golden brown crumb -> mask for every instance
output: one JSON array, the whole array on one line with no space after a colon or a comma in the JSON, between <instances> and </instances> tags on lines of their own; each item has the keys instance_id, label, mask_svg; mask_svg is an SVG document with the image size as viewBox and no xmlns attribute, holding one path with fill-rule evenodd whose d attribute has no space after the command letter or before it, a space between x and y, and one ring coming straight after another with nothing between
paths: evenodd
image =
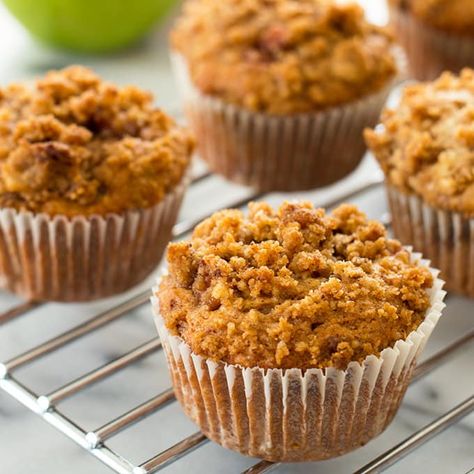
<instances>
[{"instance_id":1,"label":"golden brown crumb","mask_svg":"<svg viewBox=\"0 0 474 474\"><path fill-rule=\"evenodd\" d=\"M442 30L448 32L466 35L474 36L474 2L471 0L390 0L391 4L396 7L409 10L421 20L434 27Z\"/></svg>"},{"instance_id":2,"label":"golden brown crumb","mask_svg":"<svg viewBox=\"0 0 474 474\"><path fill-rule=\"evenodd\" d=\"M474 71L466 68L459 77L446 72L437 80L431 83L423 83L407 87L404 92L399 106L394 110L386 110L382 117L383 129L366 130L366 140L382 167L390 183L403 191L417 194L434 207L463 213L470 216L474 214Z\"/></svg>"},{"instance_id":3,"label":"golden brown crumb","mask_svg":"<svg viewBox=\"0 0 474 474\"><path fill-rule=\"evenodd\" d=\"M385 31L368 23L361 8L355 4L339 5L333 0L192 0L185 3L184 11L172 34L172 43L175 49L186 58L194 82L201 91L253 110L277 114L309 112L352 101L381 89L395 74L396 68L391 49L391 40Z\"/></svg>"},{"instance_id":4,"label":"golden brown crumb","mask_svg":"<svg viewBox=\"0 0 474 474\"><path fill-rule=\"evenodd\" d=\"M92 71L75 65L64 70L50 72L32 88L16 84L0 89L0 206L51 214L80 215L115 213L130 209L150 207L159 202L181 179L189 163L193 142L189 134L176 126L173 120L158 109L153 107L151 94L130 86L121 88L100 80Z\"/></svg>"},{"instance_id":5,"label":"golden brown crumb","mask_svg":"<svg viewBox=\"0 0 474 474\"><path fill-rule=\"evenodd\" d=\"M168 251L169 275L163 278L158 293L162 315L169 330L184 339L195 353L213 359L247 367L286 368L334 367L344 369L352 361L362 361L368 354L375 354L403 339L420 324L429 305L427 289L432 286L432 277L429 271L410 262L410 256L397 241L389 239L382 224L370 220L354 206L342 205L329 215L307 202L295 203L285 202L276 212L266 203L250 204L248 217L238 210L221 211L204 221L195 229L191 241L170 244Z\"/></svg>"}]
</instances>

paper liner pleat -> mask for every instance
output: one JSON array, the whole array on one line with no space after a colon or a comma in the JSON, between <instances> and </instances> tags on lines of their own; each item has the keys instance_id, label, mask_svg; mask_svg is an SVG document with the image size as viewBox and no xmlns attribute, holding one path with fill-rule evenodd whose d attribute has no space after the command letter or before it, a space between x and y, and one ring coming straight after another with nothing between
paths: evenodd
<instances>
[{"instance_id":1,"label":"paper liner pleat","mask_svg":"<svg viewBox=\"0 0 474 474\"><path fill-rule=\"evenodd\" d=\"M430 268L428 260L420 260L421 254L412 253L412 259L429 268L435 279L430 294L431 305L419 327L404 340L397 341L393 348L387 348L378 356L368 356L362 364L351 362L346 370L328 369L289 370L248 368L213 361L195 354L183 340L169 333L159 313L157 297L152 298L156 325L165 350L176 395L185 412L209 438L222 445L246 455L258 457L273 461L305 461L325 459L344 454L366 443L383 431L395 415L407 388L418 358L440 317L444 304L443 282L437 277L438 271Z\"/></svg>"},{"instance_id":2,"label":"paper liner pleat","mask_svg":"<svg viewBox=\"0 0 474 474\"><path fill-rule=\"evenodd\" d=\"M172 54L172 62L184 102L185 111L191 127L197 136L199 153L213 171L234 182L252 186L262 191L292 191L309 189L330 184L344 177L358 166L366 150L362 134L364 127L376 125L381 110L395 81L391 81L380 91L346 105L332 107L327 110L314 113L282 116L253 112L199 92L190 79L185 60L178 54Z\"/></svg>"},{"instance_id":3,"label":"paper liner pleat","mask_svg":"<svg viewBox=\"0 0 474 474\"><path fill-rule=\"evenodd\" d=\"M387 192L392 215L394 235L404 243L412 243L415 249L432 260L434 266L440 269L447 288L457 293L472 297L474 297L474 218L465 217L459 213L433 208L416 195L403 193L393 186L387 184Z\"/></svg>"},{"instance_id":4,"label":"paper liner pleat","mask_svg":"<svg viewBox=\"0 0 474 474\"><path fill-rule=\"evenodd\" d=\"M98 216L69 218L59 215L51 217L45 214L36 214L6 208L0 210L0 282L1 286L29 300L83 301L107 296L122 292L140 282L156 268L169 240L189 178L187 177L158 204L148 209Z\"/></svg>"},{"instance_id":5,"label":"paper liner pleat","mask_svg":"<svg viewBox=\"0 0 474 474\"><path fill-rule=\"evenodd\" d=\"M398 40L405 50L408 58L409 67L412 77L421 80L433 80L446 70L458 72L465 67L474 67L474 36L458 35L442 31L422 22L411 14L398 8L390 8L390 18L395 30Z\"/></svg>"}]
</instances>

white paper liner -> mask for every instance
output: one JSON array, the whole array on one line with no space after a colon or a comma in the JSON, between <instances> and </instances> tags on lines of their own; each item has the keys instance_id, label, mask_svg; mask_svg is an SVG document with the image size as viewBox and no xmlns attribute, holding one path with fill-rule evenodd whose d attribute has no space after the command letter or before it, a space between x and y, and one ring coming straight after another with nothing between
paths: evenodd
<instances>
[{"instance_id":1,"label":"white paper liner","mask_svg":"<svg viewBox=\"0 0 474 474\"><path fill-rule=\"evenodd\" d=\"M156 326L166 353L176 395L185 412L201 429L206 436L223 446L249 456L254 456L273 461L314 461L338 456L363 445L383 431L395 415L409 382L417 360L439 319L444 305L443 281L436 277L439 272L429 267L429 261L421 259L420 264L429 268L435 279L433 287L430 291L431 305L422 324L405 339L397 341L393 348L387 348L378 356L368 356L363 363L351 362L346 370L330 369L287 370L275 369L247 368L209 360L195 354L181 338L170 335L159 312L157 297L152 298ZM412 253L412 261L420 260L421 254Z\"/></svg>"},{"instance_id":2,"label":"white paper liner","mask_svg":"<svg viewBox=\"0 0 474 474\"><path fill-rule=\"evenodd\" d=\"M440 269L442 278L446 281L446 287L450 290L467 296L474 297L474 218L468 218L459 213L434 208L426 203L418 196L414 194L406 194L386 182L386 187L392 216L394 236L404 243L413 243L415 250L422 252L424 256L431 259L433 265Z\"/></svg>"},{"instance_id":3,"label":"white paper liner","mask_svg":"<svg viewBox=\"0 0 474 474\"><path fill-rule=\"evenodd\" d=\"M330 184L344 177L357 167L366 151L362 133L364 128L376 124L383 106L396 79L387 82L387 86L376 93L345 105L314 113L282 116L254 112L201 93L192 83L185 60L180 54L172 53L171 59L189 123L197 137L199 153L213 171L235 182L251 186L261 191L293 191L309 189ZM405 59L400 49L393 51L403 69Z\"/></svg>"},{"instance_id":4,"label":"white paper liner","mask_svg":"<svg viewBox=\"0 0 474 474\"><path fill-rule=\"evenodd\" d=\"M443 72L447 70L458 72L465 67L474 67L474 37L452 34L432 27L419 20L411 14L401 9L392 7L390 11L390 18L396 32L397 38L407 53L410 72L415 79L422 80L434 80Z\"/></svg>"},{"instance_id":5,"label":"white paper liner","mask_svg":"<svg viewBox=\"0 0 474 474\"><path fill-rule=\"evenodd\" d=\"M156 268L169 241L189 178L187 175L162 201L149 209L128 211L121 214L95 215L88 217L77 216L72 218L59 215L53 217L43 213L37 214L6 208L0 210L0 285L30 300L81 301L99 298L122 292L140 282Z\"/></svg>"}]
</instances>

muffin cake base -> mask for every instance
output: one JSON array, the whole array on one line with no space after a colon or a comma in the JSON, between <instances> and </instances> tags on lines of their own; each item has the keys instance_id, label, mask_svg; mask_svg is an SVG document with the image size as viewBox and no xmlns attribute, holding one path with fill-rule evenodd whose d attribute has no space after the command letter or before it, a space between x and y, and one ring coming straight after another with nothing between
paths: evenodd
<instances>
[{"instance_id":1,"label":"muffin cake base","mask_svg":"<svg viewBox=\"0 0 474 474\"><path fill-rule=\"evenodd\" d=\"M468 218L459 213L433 208L416 195L403 193L393 186L387 183L387 192L392 216L394 235L403 243L413 243L415 250L419 251L432 260L434 266L440 269L442 278L446 281L446 289L474 298L474 218Z\"/></svg>"},{"instance_id":2,"label":"muffin cake base","mask_svg":"<svg viewBox=\"0 0 474 474\"><path fill-rule=\"evenodd\" d=\"M431 270L436 282L430 292L431 305L422 324L405 339L397 341L393 348L387 348L380 355L367 357L362 364L355 362L350 363L346 370L328 369L289 370L249 368L213 361L195 354L182 339L169 333L159 313L158 300L153 298L155 321L167 358L176 396L186 413L200 428L206 436L225 447L249 456L255 456L271 461L312 461L330 458L341 455L365 444L383 431L393 418L405 393L418 358L441 315L445 293L442 289L443 282L437 278L438 271ZM412 254L412 260L419 260L420 254ZM428 267L430 263L422 259L421 264Z\"/></svg>"},{"instance_id":3,"label":"muffin cake base","mask_svg":"<svg viewBox=\"0 0 474 474\"><path fill-rule=\"evenodd\" d=\"M186 62L180 54L172 54L172 61L184 103L185 111L192 129L198 138L198 148L200 155L213 171L236 183L248 185L260 191L291 191L306 190L331 184L344 177L356 168L367 150L362 135L363 128L376 124L394 81L390 81L384 89L354 102L313 113L280 116L254 112L201 93L191 82Z\"/></svg>"},{"instance_id":4,"label":"muffin cake base","mask_svg":"<svg viewBox=\"0 0 474 474\"><path fill-rule=\"evenodd\" d=\"M186 176L178 186L156 205L148 209L132 211L104 216L78 217L69 218L59 215L55 216L5 209L0 209L0 285L28 300L85 301L113 295L124 291L139 283L156 268L169 241L189 178Z\"/></svg>"}]
</instances>

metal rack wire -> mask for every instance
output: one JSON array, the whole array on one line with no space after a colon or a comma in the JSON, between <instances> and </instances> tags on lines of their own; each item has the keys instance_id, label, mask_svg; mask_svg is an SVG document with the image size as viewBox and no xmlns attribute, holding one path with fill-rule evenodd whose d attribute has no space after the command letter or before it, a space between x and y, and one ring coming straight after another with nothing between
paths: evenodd
<instances>
[{"instance_id":1,"label":"metal rack wire","mask_svg":"<svg viewBox=\"0 0 474 474\"><path fill-rule=\"evenodd\" d=\"M172 387L166 390L92 431L88 432L63 413L58 406L60 402L152 354L161 350L161 342L156 338L146 341L134 349L46 394L36 393L16 378L15 371L46 356L119 319L128 317L133 310L147 303L150 296L150 291L144 291L126 301L99 314L63 333L0 364L0 388L119 474L150 474L160 470L204 445L208 440L202 433L196 432L139 465L134 464L108 446L107 441L116 435L175 401ZM474 394L397 445L392 447L378 457L359 469L357 474L368 474L382 471L474 410ZM448 360L474 340L474 328L465 335L437 353L418 366L412 384ZM380 178L368 177L360 182L349 192L345 191L329 202L320 203L326 207L332 207L381 185ZM12 323L42 303L23 303L0 315L0 325ZM173 234L175 239L183 238L201 219L176 223ZM271 471L278 465L264 460L245 470L246 474L259 474ZM240 208L252 200L259 199L262 195L254 194L231 204L232 207ZM193 184L208 178L210 173L202 173L194 178Z\"/></svg>"}]
</instances>

